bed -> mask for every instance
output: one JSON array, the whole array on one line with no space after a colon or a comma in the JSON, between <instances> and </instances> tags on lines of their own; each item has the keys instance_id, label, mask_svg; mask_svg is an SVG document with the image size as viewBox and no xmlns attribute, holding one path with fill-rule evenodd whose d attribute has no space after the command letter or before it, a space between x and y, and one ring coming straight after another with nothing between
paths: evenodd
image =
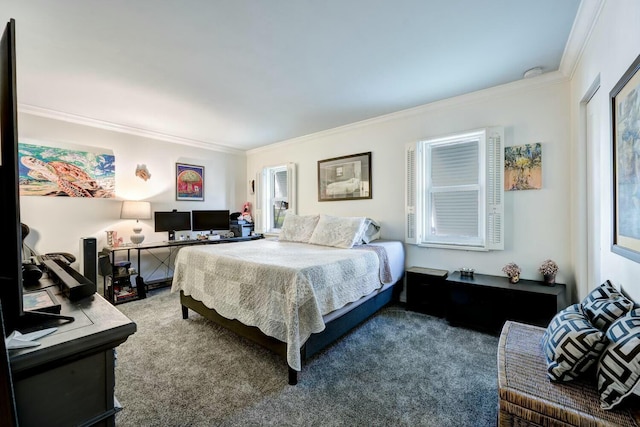
<instances>
[{"instance_id":1,"label":"bed","mask_svg":"<svg viewBox=\"0 0 640 427\"><path fill-rule=\"evenodd\" d=\"M347 232L330 220L323 233L329 233L332 245L319 244L319 240L310 238L316 230L312 222L304 227L304 235L287 235L285 225L295 223L288 214L279 239L263 239L237 243L185 247L177 254L172 288L172 292L180 292L183 318L187 319L189 309L275 352L287 360L289 384L295 384L303 362L329 345L399 295L404 269L404 245L398 241L375 240L364 244L360 237L352 238L349 233L362 234L363 224L353 223ZM343 245L334 244L344 233L352 240ZM320 221L318 216L316 222L319 227L328 221Z\"/></svg>"}]
</instances>

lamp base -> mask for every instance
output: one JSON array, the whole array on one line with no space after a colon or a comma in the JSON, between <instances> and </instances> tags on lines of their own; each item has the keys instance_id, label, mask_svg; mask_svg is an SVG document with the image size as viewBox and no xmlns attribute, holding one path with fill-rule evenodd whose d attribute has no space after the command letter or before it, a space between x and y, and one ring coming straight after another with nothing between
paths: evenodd
<instances>
[{"instance_id":1,"label":"lamp base","mask_svg":"<svg viewBox=\"0 0 640 427\"><path fill-rule=\"evenodd\" d=\"M140 244L144 241L145 237L144 235L140 234L134 234L130 236L130 238L131 242L135 244Z\"/></svg>"}]
</instances>

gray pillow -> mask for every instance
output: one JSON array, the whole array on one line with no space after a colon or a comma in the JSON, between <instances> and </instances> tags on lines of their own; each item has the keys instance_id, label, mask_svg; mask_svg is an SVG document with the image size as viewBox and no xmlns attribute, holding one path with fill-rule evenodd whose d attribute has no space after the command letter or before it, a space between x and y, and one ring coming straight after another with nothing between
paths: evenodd
<instances>
[{"instance_id":1,"label":"gray pillow","mask_svg":"<svg viewBox=\"0 0 640 427\"><path fill-rule=\"evenodd\" d=\"M599 358L608 342L604 332L593 326L589 321L584 313L580 304L575 304L566 308L554 316L543 336L542 341L543 351L545 355L547 364L547 376L554 381L569 381L577 378L590 369Z\"/></svg>"},{"instance_id":2,"label":"gray pillow","mask_svg":"<svg viewBox=\"0 0 640 427\"><path fill-rule=\"evenodd\" d=\"M623 316L634 307L634 303L619 292L611 282L608 280L602 284L591 292L582 302L582 307L584 312L593 325L605 332L614 321Z\"/></svg>"},{"instance_id":3,"label":"gray pillow","mask_svg":"<svg viewBox=\"0 0 640 427\"><path fill-rule=\"evenodd\" d=\"M609 328L606 334L610 342L604 351L598 363L597 376L598 391L600 395L600 401L602 409L612 409L623 401L627 396L631 395L640 381L640 308L636 308L614 322Z\"/></svg>"}]
</instances>

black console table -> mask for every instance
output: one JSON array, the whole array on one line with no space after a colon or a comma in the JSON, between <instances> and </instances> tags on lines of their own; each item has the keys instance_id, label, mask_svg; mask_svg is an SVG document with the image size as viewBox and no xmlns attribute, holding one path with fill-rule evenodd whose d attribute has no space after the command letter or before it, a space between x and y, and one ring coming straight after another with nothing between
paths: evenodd
<instances>
[{"instance_id":1,"label":"black console table","mask_svg":"<svg viewBox=\"0 0 640 427\"><path fill-rule=\"evenodd\" d=\"M102 256L110 256L110 261L100 258L99 262L100 272L104 279L104 286L103 293L105 298L114 304L122 303L132 300L146 298L147 287L159 287L171 285L173 273L172 259L180 248L186 246L231 243L262 239L262 235L247 236L213 239L178 240L137 244L128 244L116 247L105 247L102 251ZM164 278L152 281L145 281L142 275L141 266L141 254L144 250L157 260L159 264L151 274L164 266L167 270ZM137 258L137 270L128 272L127 265L131 266L131 251L135 251ZM120 267L116 260L117 252L126 252L127 263ZM135 275L135 287L133 287L130 278ZM116 289L123 283L126 290ZM164 249L165 253L158 253L158 249Z\"/></svg>"},{"instance_id":2,"label":"black console table","mask_svg":"<svg viewBox=\"0 0 640 427\"><path fill-rule=\"evenodd\" d=\"M51 287L61 307L61 315L74 317L74 322L45 325L58 327L55 332L38 340L41 344L37 347L15 350L9 352L18 421L20 426L88 426L92 425L111 426L115 425L115 414L118 409L114 399L115 376L114 368L115 348L136 331L136 325L97 293L74 302L68 301L56 287ZM45 279L41 279L42 287L52 285Z\"/></svg>"},{"instance_id":3,"label":"black console table","mask_svg":"<svg viewBox=\"0 0 640 427\"><path fill-rule=\"evenodd\" d=\"M458 324L485 330L494 333L499 333L506 320L512 320L546 327L556 313L567 306L566 286L563 284L547 285L540 281L528 280L521 280L514 284L510 283L507 277L478 274L471 276L463 276L457 270L447 277L446 282L449 286L449 298L446 318L453 326Z\"/></svg>"}]
</instances>

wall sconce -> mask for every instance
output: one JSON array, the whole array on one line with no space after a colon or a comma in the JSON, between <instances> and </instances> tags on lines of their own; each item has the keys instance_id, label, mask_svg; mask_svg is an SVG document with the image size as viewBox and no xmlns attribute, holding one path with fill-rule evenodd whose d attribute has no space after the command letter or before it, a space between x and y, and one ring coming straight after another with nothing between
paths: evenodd
<instances>
[{"instance_id":1,"label":"wall sconce","mask_svg":"<svg viewBox=\"0 0 640 427\"><path fill-rule=\"evenodd\" d=\"M134 234L130 236L131 243L139 244L144 241L145 236L141 234L142 229L138 223L140 219L151 219L151 209L150 202L140 201L123 201L122 205L120 219L136 219L136 225L133 229Z\"/></svg>"}]
</instances>

